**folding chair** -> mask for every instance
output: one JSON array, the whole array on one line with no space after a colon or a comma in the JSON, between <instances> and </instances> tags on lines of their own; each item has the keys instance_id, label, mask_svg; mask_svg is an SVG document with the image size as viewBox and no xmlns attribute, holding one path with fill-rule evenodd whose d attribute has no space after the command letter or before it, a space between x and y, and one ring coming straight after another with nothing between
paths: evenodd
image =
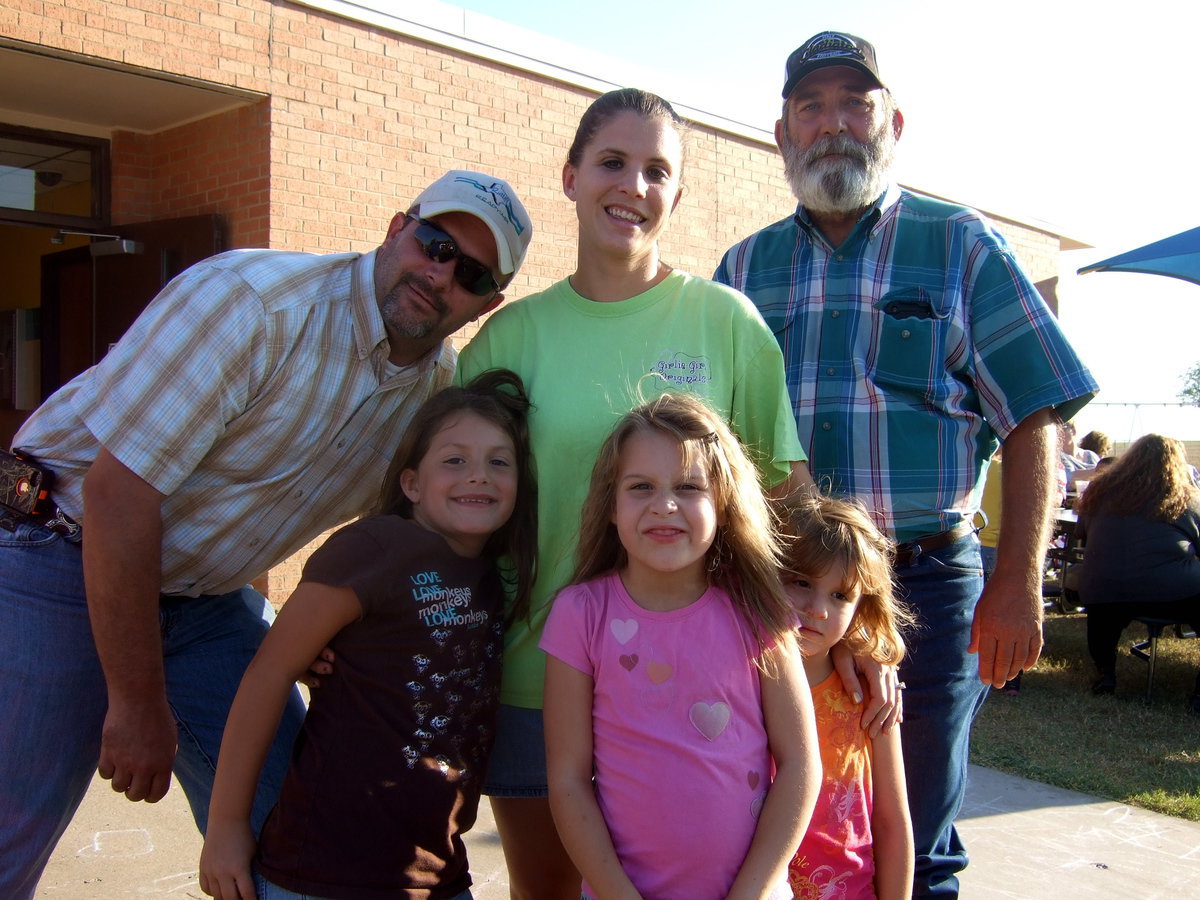
<instances>
[{"instance_id":1,"label":"folding chair","mask_svg":"<svg viewBox=\"0 0 1200 900\"><path fill-rule=\"evenodd\" d=\"M1146 625L1148 633L1147 640L1134 643L1130 648L1131 654L1148 662L1145 702L1149 705L1151 701L1156 662L1157 643L1164 629L1174 627L1177 638L1197 637L1195 632L1183 630L1189 624L1171 619L1165 619L1146 616L1137 616L1133 619Z\"/></svg>"}]
</instances>

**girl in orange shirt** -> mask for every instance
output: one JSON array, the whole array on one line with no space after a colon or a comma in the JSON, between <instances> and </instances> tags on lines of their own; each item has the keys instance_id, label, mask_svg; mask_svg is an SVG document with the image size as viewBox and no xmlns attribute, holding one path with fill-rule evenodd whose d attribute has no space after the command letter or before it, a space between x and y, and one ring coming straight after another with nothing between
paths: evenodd
<instances>
[{"instance_id":1,"label":"girl in orange shirt","mask_svg":"<svg viewBox=\"0 0 1200 900\"><path fill-rule=\"evenodd\" d=\"M897 665L905 652L899 628L912 622L912 615L895 599L892 582L892 542L879 531L860 503L814 495L797 502L790 511L786 527L792 538L786 558L785 589L798 614L800 646L814 701L823 774L817 805L806 834L789 867L789 882L797 900L837 897L894 899L911 897L914 862L914 848L898 726L871 738L860 722L863 705L848 695L834 669L829 650L842 640L857 657L870 657L882 664Z\"/></svg>"}]
</instances>

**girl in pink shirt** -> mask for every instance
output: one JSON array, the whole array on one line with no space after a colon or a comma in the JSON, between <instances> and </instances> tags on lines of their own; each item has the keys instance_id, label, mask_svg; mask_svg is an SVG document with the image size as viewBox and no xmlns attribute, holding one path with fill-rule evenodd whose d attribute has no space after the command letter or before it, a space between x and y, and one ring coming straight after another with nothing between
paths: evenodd
<instances>
[{"instance_id":1,"label":"girl in pink shirt","mask_svg":"<svg viewBox=\"0 0 1200 900\"><path fill-rule=\"evenodd\" d=\"M726 898L790 898L785 870L810 816L819 774L811 701L795 639L794 617L778 578L781 556L754 467L727 425L696 396L666 394L624 416L599 451L583 513L574 581L557 596L540 644L547 653L545 716L551 810L564 845L583 876L584 896L595 899L722 900Z\"/></svg>"},{"instance_id":2,"label":"girl in pink shirt","mask_svg":"<svg viewBox=\"0 0 1200 900\"><path fill-rule=\"evenodd\" d=\"M912 615L895 599L892 586L891 542L877 529L861 504L826 497L809 497L797 502L788 517L790 541L785 568L785 589L799 616L799 640L815 708L823 776L813 819L789 866L788 878L797 899L841 898L900 900L911 896L914 867L914 850L898 726L871 738L861 725L862 706L846 692L829 656L832 646L843 640L857 658L871 658L883 665L898 665L905 650L899 627L912 622Z\"/></svg>"}]
</instances>

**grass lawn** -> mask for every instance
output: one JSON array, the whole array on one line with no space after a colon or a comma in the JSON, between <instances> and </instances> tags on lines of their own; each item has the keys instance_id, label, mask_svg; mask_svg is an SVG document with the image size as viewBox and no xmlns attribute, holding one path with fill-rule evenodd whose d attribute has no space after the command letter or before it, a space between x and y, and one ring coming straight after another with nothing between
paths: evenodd
<instances>
[{"instance_id":1,"label":"grass lawn","mask_svg":"<svg viewBox=\"0 0 1200 900\"><path fill-rule=\"evenodd\" d=\"M1145 627L1139 623L1131 624L1118 647L1117 696L1092 697L1089 686L1097 677L1086 650L1085 616L1048 613L1045 625L1045 650L1035 669L1023 675L1019 695L992 692L973 727L971 761L975 763L1045 783L1200 822L1200 718L1185 711L1200 662L1200 639L1179 640L1169 629L1160 640L1152 706L1144 705L1147 664L1127 651L1132 641L1145 639Z\"/></svg>"}]
</instances>

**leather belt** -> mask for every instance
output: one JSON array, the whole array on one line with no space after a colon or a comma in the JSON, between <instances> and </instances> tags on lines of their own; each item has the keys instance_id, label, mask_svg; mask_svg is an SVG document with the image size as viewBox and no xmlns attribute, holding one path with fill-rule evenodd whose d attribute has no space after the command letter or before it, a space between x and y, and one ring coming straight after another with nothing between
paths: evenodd
<instances>
[{"instance_id":1,"label":"leather belt","mask_svg":"<svg viewBox=\"0 0 1200 900\"><path fill-rule=\"evenodd\" d=\"M933 534L920 537L913 540L896 544L893 567L897 568L908 565L920 558L924 554L930 553L948 546L972 533L975 529L973 523L967 519L951 529Z\"/></svg>"}]
</instances>

